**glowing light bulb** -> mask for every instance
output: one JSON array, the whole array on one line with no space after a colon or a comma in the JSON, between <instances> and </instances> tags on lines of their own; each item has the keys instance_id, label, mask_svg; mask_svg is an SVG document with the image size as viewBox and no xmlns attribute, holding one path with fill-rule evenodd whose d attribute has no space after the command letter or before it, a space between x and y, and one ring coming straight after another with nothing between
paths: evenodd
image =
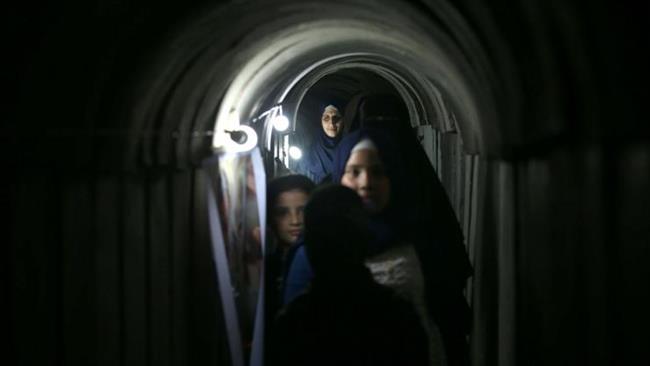
<instances>
[{"instance_id":1,"label":"glowing light bulb","mask_svg":"<svg viewBox=\"0 0 650 366\"><path fill-rule=\"evenodd\" d=\"M271 122L274 127L276 130L281 132L286 130L289 126L289 121L287 117L281 114L279 114L273 118Z\"/></svg>"},{"instance_id":2,"label":"glowing light bulb","mask_svg":"<svg viewBox=\"0 0 650 366\"><path fill-rule=\"evenodd\" d=\"M295 146L291 146L289 149L289 155L293 160L297 160L301 159L302 155L302 153L301 149Z\"/></svg>"}]
</instances>

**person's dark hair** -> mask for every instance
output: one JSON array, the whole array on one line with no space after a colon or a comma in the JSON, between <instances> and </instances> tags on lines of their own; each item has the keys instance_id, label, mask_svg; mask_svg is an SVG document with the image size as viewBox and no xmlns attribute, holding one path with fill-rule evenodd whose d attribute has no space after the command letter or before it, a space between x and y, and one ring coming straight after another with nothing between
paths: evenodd
<instances>
[{"instance_id":1,"label":"person's dark hair","mask_svg":"<svg viewBox=\"0 0 650 366\"><path fill-rule=\"evenodd\" d=\"M310 179L303 175L296 174L292 174L275 178L270 181L267 188L267 219L271 218L277 202L278 197L285 192L295 190L299 190L304 192L309 195L315 189L315 184Z\"/></svg>"},{"instance_id":2,"label":"person's dark hair","mask_svg":"<svg viewBox=\"0 0 650 366\"><path fill-rule=\"evenodd\" d=\"M316 189L305 207L305 240L306 252L316 276L323 275L335 275L363 265L371 235L368 226L368 217L362 201L358 194L349 188L338 185L325 185Z\"/></svg>"}]
</instances>

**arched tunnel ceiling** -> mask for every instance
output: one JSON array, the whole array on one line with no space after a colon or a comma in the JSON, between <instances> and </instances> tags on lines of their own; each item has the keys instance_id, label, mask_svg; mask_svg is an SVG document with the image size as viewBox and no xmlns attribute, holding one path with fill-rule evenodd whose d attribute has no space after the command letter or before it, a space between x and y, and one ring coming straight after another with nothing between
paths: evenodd
<instances>
[{"instance_id":1,"label":"arched tunnel ceiling","mask_svg":"<svg viewBox=\"0 0 650 366\"><path fill-rule=\"evenodd\" d=\"M47 162L60 165L91 164L96 154L105 166L149 164L192 164L205 154L210 138L207 134L227 84L238 67L229 50L281 26L305 19L301 12L319 10L325 18L340 14L340 10L316 1L298 2L287 1L218 1L135 3L124 9L101 1L91 13L86 7L43 7L38 14L27 10L8 20L9 37L20 34L9 46L14 56L6 58L9 88L17 90L8 101L9 113L5 129L5 146L10 151L23 151L22 158L34 162L43 160L42 151L57 151L64 159L45 154ZM578 2L521 1L508 4L480 1L447 2L443 1L379 1L372 8L362 1L341 1L336 4L358 8L348 14L390 13L391 4L412 7L418 15L408 21L420 26L425 23L423 34L446 34L450 43L469 61L494 99L486 102L485 110L492 109L498 119L483 132L490 136L485 154L501 157L535 154L578 137L587 143L610 137L640 139L649 137L648 127L637 114L647 97L645 67L649 58L641 51L647 44L645 27L639 17L645 13L628 2L600 2L584 9ZM384 18L395 29L406 23ZM32 26L26 30L20 19L30 19Z\"/></svg>"},{"instance_id":2,"label":"arched tunnel ceiling","mask_svg":"<svg viewBox=\"0 0 650 366\"><path fill-rule=\"evenodd\" d=\"M381 1L371 8L359 0L328 4L317 1L300 3L277 1L270 4L242 5L234 4L230 7L216 10L193 21L179 32L154 58L158 61L157 71L141 83L143 96L137 105L134 124L140 128L153 124L164 131L185 130L209 130L218 106L217 120L224 125L241 123L241 116L248 115L257 102L301 71L332 55L345 55L351 51L369 55L371 63L381 60L404 76L420 84L422 90L436 89L449 104L457 118L464 144L469 151L497 151L499 144L499 127L490 86L485 83L490 65L482 64L486 57L471 59L453 42L456 36L413 8L389 1ZM153 150L160 160L168 159L171 149L181 154L188 148L198 154L206 148L196 144L180 144L163 138L145 150ZM244 14L233 24L228 12ZM271 21L265 16L269 10L276 15ZM223 33L223 27L228 27L227 35Z\"/></svg>"}]
</instances>

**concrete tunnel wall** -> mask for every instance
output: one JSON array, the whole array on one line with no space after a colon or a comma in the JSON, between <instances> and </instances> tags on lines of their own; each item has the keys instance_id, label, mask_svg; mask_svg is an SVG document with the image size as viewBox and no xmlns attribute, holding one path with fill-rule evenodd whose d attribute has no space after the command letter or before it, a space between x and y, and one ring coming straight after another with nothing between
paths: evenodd
<instances>
[{"instance_id":1,"label":"concrete tunnel wall","mask_svg":"<svg viewBox=\"0 0 650 366\"><path fill-rule=\"evenodd\" d=\"M221 14L220 4L102 2L46 4L36 9L18 4L9 12L10 58L3 74L12 92L2 135L3 165L8 169L2 182L3 206L10 212L3 228L6 235L6 285L10 310L4 317L10 329L9 355L19 364L224 364L228 360L209 252L203 179L196 164L207 152L206 119L195 118L186 97L200 79L200 72L187 79L183 68L164 68L185 55L164 47L207 14ZM459 134L444 134L441 170L453 199L465 199L457 183L471 160L476 182L474 202L477 214L473 234L475 275L472 281L472 303L476 319L472 336L474 365L640 365L649 362L643 339L648 326L648 285L650 181L650 132L643 116L647 92L647 30L640 5L603 1L584 7L573 1L500 2L410 2L430 21L454 36L454 43L470 61L493 68L485 79L496 99L497 126L482 127L489 143L470 157L464 154ZM233 28L214 25L211 41L197 36L196 43L232 42ZM257 2L237 2L230 18ZM140 108L152 92L159 94L148 108ZM194 68L210 59L189 59Z\"/></svg>"}]
</instances>

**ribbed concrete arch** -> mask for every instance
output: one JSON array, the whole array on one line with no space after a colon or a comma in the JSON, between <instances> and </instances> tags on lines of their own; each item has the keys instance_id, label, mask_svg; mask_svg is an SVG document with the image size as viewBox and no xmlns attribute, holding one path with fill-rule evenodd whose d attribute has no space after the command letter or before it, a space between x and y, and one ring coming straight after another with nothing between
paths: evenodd
<instances>
[{"instance_id":1,"label":"ribbed concrete arch","mask_svg":"<svg viewBox=\"0 0 650 366\"><path fill-rule=\"evenodd\" d=\"M214 142L222 136L223 130L247 121L261 111L259 101L268 99L273 92L279 96L286 92L286 83L323 65L323 60L333 60L329 66L339 64L363 54L365 66L381 65L403 79L410 81L422 100L423 107L431 111L443 100L455 117L467 152L496 153L500 144L500 130L495 98L487 82L492 77L486 55L472 56L456 45L458 39L474 39L466 31L456 34L462 27L450 28L454 18L447 15L451 8L443 2L430 3L427 12L403 2L380 1L369 8L365 2L353 0L334 2L308 1L297 4L286 1L236 3L218 7L188 21L165 46L151 58L157 63L148 77L142 79L139 86L143 96L132 114L134 128L144 130L153 128L161 131L160 137L143 148L134 140L131 157L138 151L148 152L150 161L196 161L210 152L209 138ZM440 24L435 16L448 16L447 24ZM481 53L481 47L474 47L472 53ZM234 22L232 14L239 14Z\"/></svg>"},{"instance_id":2,"label":"ribbed concrete arch","mask_svg":"<svg viewBox=\"0 0 650 366\"><path fill-rule=\"evenodd\" d=\"M473 365L649 365L647 331L650 327L649 265L650 129L647 120L648 63L647 2L550 0L486 1L404 0L361 1L239 0L53 2L14 4L7 9L3 83L8 92L0 136L1 159L7 171L2 180L6 260L9 345L6 358L18 365L223 365L229 361L210 254L205 173L197 163L210 153L215 119L226 91L250 57L239 51L295 24L338 18L378 22L390 33L418 29L453 60L466 60L459 67L480 112L480 130L485 151L469 157L460 152L460 134L444 134L434 143L442 150L436 162L455 207L462 207L463 227L467 233L475 270L470 294L475 317L471 336ZM261 109L287 88L284 82L264 87L269 97L249 109ZM295 69L277 73L278 80L311 64L309 59ZM462 175L485 183L463 185ZM482 119L491 113L497 120Z\"/></svg>"}]
</instances>

